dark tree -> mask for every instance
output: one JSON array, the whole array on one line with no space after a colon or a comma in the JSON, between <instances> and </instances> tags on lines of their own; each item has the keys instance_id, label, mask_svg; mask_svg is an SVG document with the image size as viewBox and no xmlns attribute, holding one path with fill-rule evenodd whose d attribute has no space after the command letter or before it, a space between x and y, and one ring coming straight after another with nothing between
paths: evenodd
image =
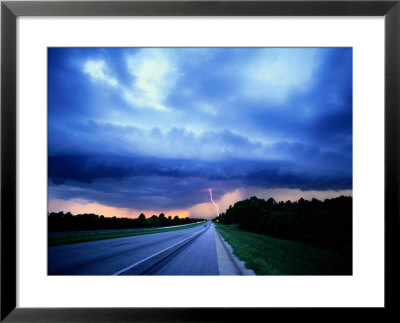
<instances>
[{"instance_id":1,"label":"dark tree","mask_svg":"<svg viewBox=\"0 0 400 323\"><path fill-rule=\"evenodd\" d=\"M272 198L265 200L253 196L249 199L237 202L228 208L225 213L221 213L215 220L225 225L237 224L239 229L260 233L280 238L303 241L324 246L345 252L351 252L352 236L352 197L341 196L336 198L321 201L315 198L310 201L301 198L295 202L287 201L278 203Z\"/></svg>"},{"instance_id":2,"label":"dark tree","mask_svg":"<svg viewBox=\"0 0 400 323\"><path fill-rule=\"evenodd\" d=\"M129 218L106 217L102 215L90 214L81 214L73 215L69 212L66 213L62 212L55 213L53 212L48 214L48 231L52 232L73 231L88 230L115 229L144 228L142 227L154 227L169 226L175 224L182 224L193 223L205 220L203 219L186 218L182 219L175 217L174 221L170 215L167 219L162 212L158 217L155 215L147 219L142 212L137 219Z\"/></svg>"}]
</instances>

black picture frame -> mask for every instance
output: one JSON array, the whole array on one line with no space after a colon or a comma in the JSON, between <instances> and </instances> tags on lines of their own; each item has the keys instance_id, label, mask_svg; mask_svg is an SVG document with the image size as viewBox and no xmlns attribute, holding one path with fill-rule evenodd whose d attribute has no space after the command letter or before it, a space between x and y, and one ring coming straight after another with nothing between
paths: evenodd
<instances>
[{"instance_id":1,"label":"black picture frame","mask_svg":"<svg viewBox=\"0 0 400 323\"><path fill-rule=\"evenodd\" d=\"M348 313L355 311L372 319L382 320L382 315L396 311L399 283L397 262L399 253L399 177L400 74L400 0L360 1L337 1L327 0L305 1L277 1L263 0L259 1L85 1L2 1L1 6L1 308L1 321L10 322L160 322L240 321L245 317L247 321L267 320L267 315L278 314L281 320L288 315L304 316L311 320L329 316L334 319L343 319L343 310ZM348 309L326 308L322 309L310 308L162 308L16 308L17 291L16 280L16 161L16 36L16 19L20 16L384 16L385 24L385 192L385 308L356 308Z\"/></svg>"}]
</instances>

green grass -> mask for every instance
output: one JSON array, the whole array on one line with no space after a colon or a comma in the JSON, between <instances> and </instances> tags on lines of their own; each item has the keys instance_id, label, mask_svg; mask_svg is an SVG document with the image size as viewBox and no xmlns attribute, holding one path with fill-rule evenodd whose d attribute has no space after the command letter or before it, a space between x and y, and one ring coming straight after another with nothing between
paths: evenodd
<instances>
[{"instance_id":1,"label":"green grass","mask_svg":"<svg viewBox=\"0 0 400 323\"><path fill-rule=\"evenodd\" d=\"M241 260L245 261L246 267L254 270L257 275L351 275L351 266L348 265L348 261L338 254L330 250L327 250L304 243L285 240L245 231L238 229L236 225L227 225L217 224L216 227L218 231L222 236L232 247L236 256Z\"/></svg>"},{"instance_id":2,"label":"green grass","mask_svg":"<svg viewBox=\"0 0 400 323\"><path fill-rule=\"evenodd\" d=\"M124 231L98 232L91 233L73 234L68 234L56 236L48 236L48 247L53 246L69 244L83 242L91 241L108 239L149 234L180 230L185 229L191 228L202 225L204 223L197 223L193 224L176 227L170 227L155 229Z\"/></svg>"}]
</instances>

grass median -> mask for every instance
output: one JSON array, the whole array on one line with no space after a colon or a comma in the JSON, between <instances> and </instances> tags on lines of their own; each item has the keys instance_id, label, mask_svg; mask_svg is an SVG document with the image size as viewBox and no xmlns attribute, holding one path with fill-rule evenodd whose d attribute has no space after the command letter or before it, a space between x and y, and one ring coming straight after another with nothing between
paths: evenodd
<instances>
[{"instance_id":1,"label":"grass median","mask_svg":"<svg viewBox=\"0 0 400 323\"><path fill-rule=\"evenodd\" d=\"M48 237L48 245L49 247L53 246L69 244L83 242L108 239L125 237L158 233L192 228L204 224L204 222L200 222L202 223L197 223L175 227L167 227L163 228L140 230L122 231L99 232L76 234L68 234Z\"/></svg>"},{"instance_id":2,"label":"grass median","mask_svg":"<svg viewBox=\"0 0 400 323\"><path fill-rule=\"evenodd\" d=\"M352 275L348 270L348 265L345 260L338 254L330 250L326 250L322 248L299 242L285 240L245 231L238 229L236 225L227 225L217 224L216 228L221 235L230 245L233 249L235 255L241 260L245 261L246 267L254 270L257 275Z\"/></svg>"}]
</instances>

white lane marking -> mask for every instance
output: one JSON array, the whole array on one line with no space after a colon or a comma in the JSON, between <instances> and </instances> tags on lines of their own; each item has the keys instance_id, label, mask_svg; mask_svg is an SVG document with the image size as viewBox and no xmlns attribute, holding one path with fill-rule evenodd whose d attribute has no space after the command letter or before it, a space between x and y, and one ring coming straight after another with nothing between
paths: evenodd
<instances>
[{"instance_id":1,"label":"white lane marking","mask_svg":"<svg viewBox=\"0 0 400 323\"><path fill-rule=\"evenodd\" d=\"M175 244L158 252L143 259L137 262L118 271L112 274L111 275L111 276L115 276L120 274L131 269L140 264L168 250L189 239L193 238L198 235L205 232L210 226L204 230L194 235L182 240Z\"/></svg>"}]
</instances>

